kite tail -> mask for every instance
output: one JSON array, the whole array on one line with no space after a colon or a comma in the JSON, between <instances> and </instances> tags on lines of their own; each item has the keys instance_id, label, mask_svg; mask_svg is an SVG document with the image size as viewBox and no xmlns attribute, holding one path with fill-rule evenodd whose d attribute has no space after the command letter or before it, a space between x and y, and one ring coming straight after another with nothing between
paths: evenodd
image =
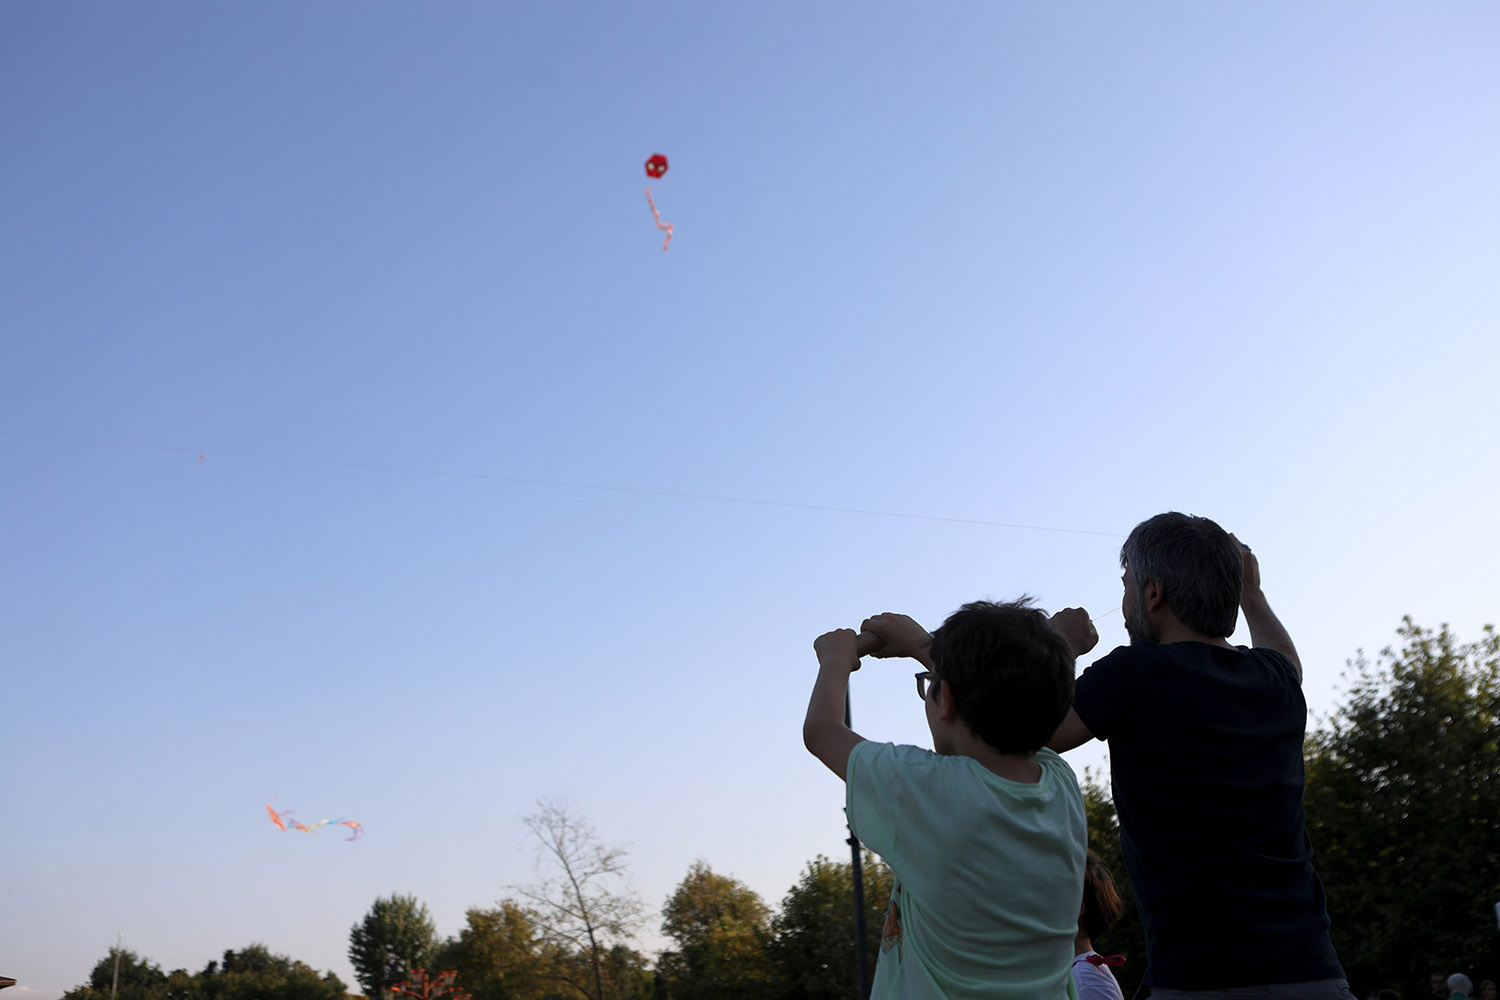
<instances>
[{"instance_id":1,"label":"kite tail","mask_svg":"<svg viewBox=\"0 0 1500 1000\"><path fill-rule=\"evenodd\" d=\"M674 230L673 223L663 223L658 210L652 198L651 190L648 185L645 193L657 228L666 234L663 243L663 250L667 252Z\"/></svg>"}]
</instances>

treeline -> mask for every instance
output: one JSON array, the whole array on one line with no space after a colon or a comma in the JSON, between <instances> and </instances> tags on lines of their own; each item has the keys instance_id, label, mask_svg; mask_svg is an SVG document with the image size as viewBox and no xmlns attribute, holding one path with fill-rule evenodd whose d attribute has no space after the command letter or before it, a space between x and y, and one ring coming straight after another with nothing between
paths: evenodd
<instances>
[{"instance_id":1,"label":"treeline","mask_svg":"<svg viewBox=\"0 0 1500 1000\"><path fill-rule=\"evenodd\" d=\"M253 944L240 951L227 950L219 961L211 961L196 974L180 969L167 973L156 964L127 949L113 949L93 967L86 983L67 992L62 1000L109 1000L113 995L120 1000L343 1000L347 995L346 985L333 973L319 973L305 963L271 953L264 945Z\"/></svg>"},{"instance_id":2,"label":"treeline","mask_svg":"<svg viewBox=\"0 0 1500 1000\"><path fill-rule=\"evenodd\" d=\"M557 883L562 894L552 901L504 899L492 907L471 907L457 935L440 938L426 906L414 897L399 894L379 899L351 930L349 956L366 996L397 1000L392 988L410 980L413 969L456 970L455 986L478 1000L723 1000L772 997L848 1000L858 991L852 865L819 857L808 864L775 913L745 884L696 861L663 907L661 927L677 946L650 959L628 944L641 925L639 901L599 883L598 869L586 866L608 852L590 839L568 858L572 877ZM183 969L167 972L129 949L113 949L93 967L86 983L69 991L62 1000L110 1000L118 964L118 1000L346 1000L350 995L340 978L254 944L240 951L228 951L195 974ZM867 947L872 972L892 879L889 869L867 852L863 859ZM540 887L520 887L520 893L536 896ZM582 821L566 816L575 829Z\"/></svg>"},{"instance_id":3,"label":"treeline","mask_svg":"<svg viewBox=\"0 0 1500 1000\"><path fill-rule=\"evenodd\" d=\"M550 901L529 889L490 908L471 908L458 935L440 940L424 904L410 895L381 898L351 933L350 959L368 996L384 994L413 968L456 970L455 985L478 1000L730 1000L775 997L844 1000L856 995L858 983L852 865L819 857L810 862L775 912L747 885L696 861L663 907L661 929L675 946L651 959L629 946L634 927L602 915L622 898L573 892L571 882L561 881L562 895ZM872 972L892 881L891 872L872 855L863 855L866 943Z\"/></svg>"}]
</instances>

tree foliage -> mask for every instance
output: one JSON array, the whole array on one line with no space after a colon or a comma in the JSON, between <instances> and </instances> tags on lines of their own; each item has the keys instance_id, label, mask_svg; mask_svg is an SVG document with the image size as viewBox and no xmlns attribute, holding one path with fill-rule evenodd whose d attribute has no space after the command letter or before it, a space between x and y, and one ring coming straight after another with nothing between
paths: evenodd
<instances>
[{"instance_id":1,"label":"tree foliage","mask_svg":"<svg viewBox=\"0 0 1500 1000\"><path fill-rule=\"evenodd\" d=\"M159 967L127 950L121 952L118 1000L342 1000L347 995L345 986L334 973L319 973L304 963L271 952L263 944L254 943L239 952L225 951L221 961L211 961L196 975L180 969L164 974ZM116 949L112 949L91 971L88 983L64 994L67 1000L110 1000Z\"/></svg>"},{"instance_id":2,"label":"tree foliage","mask_svg":"<svg viewBox=\"0 0 1500 1000\"><path fill-rule=\"evenodd\" d=\"M570 984L584 983L597 967L605 997L615 1000L652 1000L655 990L655 977L646 956L623 944L617 943L604 951L596 966L590 955L576 951L560 953L558 958L563 968L568 971L566 982ZM569 1000L578 994L574 984L572 990L552 994L557 1000Z\"/></svg>"},{"instance_id":3,"label":"tree foliage","mask_svg":"<svg viewBox=\"0 0 1500 1000\"><path fill-rule=\"evenodd\" d=\"M1500 898L1500 636L1488 625L1477 642L1460 643L1445 625L1435 631L1417 626L1408 616L1399 630L1400 648L1385 648L1372 664L1361 652L1350 665L1348 699L1309 740L1306 806L1317 866L1326 889L1335 945L1356 992L1394 986L1412 997L1422 994L1430 970L1465 971L1476 981L1500 974L1500 945L1494 905Z\"/></svg>"},{"instance_id":4,"label":"tree foliage","mask_svg":"<svg viewBox=\"0 0 1500 1000\"><path fill-rule=\"evenodd\" d=\"M544 1000L557 991L558 973L552 966L556 958L544 946L533 913L512 900L502 900L492 909L472 908L467 911L465 925L458 935L444 944L437 959L437 967L455 970L457 983L477 1000Z\"/></svg>"},{"instance_id":5,"label":"tree foliage","mask_svg":"<svg viewBox=\"0 0 1500 1000\"><path fill-rule=\"evenodd\" d=\"M1093 944L1101 954L1124 954L1127 959L1126 965L1112 969L1125 996L1133 996L1147 970L1147 954L1144 929L1125 868L1116 811L1111 797L1086 768L1081 785L1088 827L1089 848L1095 853L1109 870L1124 906L1120 920Z\"/></svg>"},{"instance_id":6,"label":"tree foliage","mask_svg":"<svg viewBox=\"0 0 1500 1000\"><path fill-rule=\"evenodd\" d=\"M771 967L767 947L770 935L770 911L759 895L739 881L713 872L704 860L696 861L664 907L662 931L676 942L678 951L662 956L657 972L662 981L660 994L667 997L724 1000L763 996L771 980Z\"/></svg>"},{"instance_id":7,"label":"tree foliage","mask_svg":"<svg viewBox=\"0 0 1500 1000\"><path fill-rule=\"evenodd\" d=\"M119 1000L166 1000L169 977L158 965L143 958L130 949L112 947L105 956L94 965L85 983L65 993L63 1000L109 1000L115 981L116 961L118 957L118 987L115 994Z\"/></svg>"},{"instance_id":8,"label":"tree foliage","mask_svg":"<svg viewBox=\"0 0 1500 1000\"><path fill-rule=\"evenodd\" d=\"M848 1000L859 993L852 874L852 864L834 862L821 855L811 862L784 900L772 923L771 955L774 963L777 995L798 1000ZM877 959L885 909L895 880L889 868L867 851L863 856L866 944L871 976Z\"/></svg>"},{"instance_id":9,"label":"tree foliage","mask_svg":"<svg viewBox=\"0 0 1500 1000\"><path fill-rule=\"evenodd\" d=\"M544 802L523 821L537 842L538 883L511 887L531 910L540 939L562 955L580 956L587 967L578 971L572 963L563 962L559 972L578 994L592 1000L613 1000L629 983L616 974L610 963L620 964L632 953L628 947L643 920L644 909L629 882L625 848L601 844L591 824L558 803Z\"/></svg>"},{"instance_id":10,"label":"tree foliage","mask_svg":"<svg viewBox=\"0 0 1500 1000\"><path fill-rule=\"evenodd\" d=\"M270 952L263 944L253 944L238 952L230 950L224 952L220 963L210 963L198 976L198 997L202 1000L342 1000L346 993L345 985L332 973L320 974L305 963Z\"/></svg>"},{"instance_id":11,"label":"tree foliage","mask_svg":"<svg viewBox=\"0 0 1500 1000\"><path fill-rule=\"evenodd\" d=\"M362 921L351 927L348 956L357 978L367 995L373 1000L393 985L406 979L411 968L427 968L435 954L439 943L434 925L426 906L410 895L394 894L388 898L378 898Z\"/></svg>"}]
</instances>

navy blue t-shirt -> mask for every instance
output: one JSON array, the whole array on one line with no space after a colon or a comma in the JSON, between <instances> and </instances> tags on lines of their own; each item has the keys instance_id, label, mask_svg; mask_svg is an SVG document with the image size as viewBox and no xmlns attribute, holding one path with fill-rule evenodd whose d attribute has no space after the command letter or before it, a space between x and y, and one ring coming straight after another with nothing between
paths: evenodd
<instances>
[{"instance_id":1,"label":"navy blue t-shirt","mask_svg":"<svg viewBox=\"0 0 1500 1000\"><path fill-rule=\"evenodd\" d=\"M1306 706L1295 666L1282 654L1266 648L1226 647L1194 642L1139 642L1115 650L1086 670L1076 681L1075 711L1094 736L1109 742L1112 785L1126 866L1147 932L1149 956L1148 984L1173 989L1212 989L1344 978L1331 942L1323 889L1312 865L1303 804Z\"/></svg>"}]
</instances>

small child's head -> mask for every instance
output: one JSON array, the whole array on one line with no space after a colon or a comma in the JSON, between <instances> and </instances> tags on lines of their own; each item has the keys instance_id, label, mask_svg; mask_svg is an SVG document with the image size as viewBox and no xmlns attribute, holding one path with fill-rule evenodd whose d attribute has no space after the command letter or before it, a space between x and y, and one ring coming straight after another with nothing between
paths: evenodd
<instances>
[{"instance_id":1,"label":"small child's head","mask_svg":"<svg viewBox=\"0 0 1500 1000\"><path fill-rule=\"evenodd\" d=\"M958 715L972 733L1001 754L1029 754L1045 746L1071 706L1074 686L1074 657L1065 640L1048 626L1046 616L1023 599L1012 603L973 602L951 615L933 634L930 650L934 665L934 685L948 685Z\"/></svg>"},{"instance_id":2,"label":"small child's head","mask_svg":"<svg viewBox=\"0 0 1500 1000\"><path fill-rule=\"evenodd\" d=\"M1108 869L1093 851L1089 851L1086 860L1083 897L1079 920L1080 936L1093 940L1101 936L1121 918L1123 905Z\"/></svg>"}]
</instances>

